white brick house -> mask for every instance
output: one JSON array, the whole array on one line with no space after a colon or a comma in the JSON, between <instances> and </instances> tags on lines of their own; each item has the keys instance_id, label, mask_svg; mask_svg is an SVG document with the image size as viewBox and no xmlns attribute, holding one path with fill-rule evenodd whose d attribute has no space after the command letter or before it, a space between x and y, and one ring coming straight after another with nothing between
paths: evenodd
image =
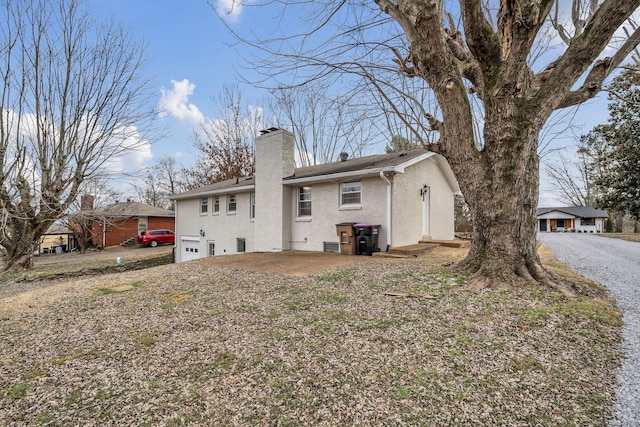
<instances>
[{"instance_id":1,"label":"white brick house","mask_svg":"<svg viewBox=\"0 0 640 427\"><path fill-rule=\"evenodd\" d=\"M339 249L336 224L346 222L379 224L378 248L383 251L388 248L414 244L422 239L449 240L454 238L454 194L459 192L457 181L443 157L423 149L351 159L343 158L339 161L311 167L294 168L294 135L285 130L269 129L256 139L256 176L235 179L210 185L172 196L176 206L176 262L209 256L250 252L266 252L287 250L332 251Z\"/></svg>"}]
</instances>

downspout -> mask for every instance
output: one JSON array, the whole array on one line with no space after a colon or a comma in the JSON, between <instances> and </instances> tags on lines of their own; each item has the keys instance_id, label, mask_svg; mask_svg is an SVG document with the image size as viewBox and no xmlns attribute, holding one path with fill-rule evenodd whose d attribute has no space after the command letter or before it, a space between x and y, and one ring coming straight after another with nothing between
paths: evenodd
<instances>
[{"instance_id":1,"label":"downspout","mask_svg":"<svg viewBox=\"0 0 640 427\"><path fill-rule=\"evenodd\" d=\"M386 228L386 235L387 247L391 247L392 242L391 241L391 223L392 225L391 216L392 212L391 193L391 183L385 175L383 171L380 171L380 177L386 184L386 223L387 221Z\"/></svg>"},{"instance_id":2,"label":"downspout","mask_svg":"<svg viewBox=\"0 0 640 427\"><path fill-rule=\"evenodd\" d=\"M177 200L173 200L174 221L174 246L172 250L172 262L175 263L179 262L177 258L179 256L181 256L181 239L179 238L178 219L178 205ZM208 247L207 249L206 249L208 254ZM177 252L178 256L175 256Z\"/></svg>"}]
</instances>

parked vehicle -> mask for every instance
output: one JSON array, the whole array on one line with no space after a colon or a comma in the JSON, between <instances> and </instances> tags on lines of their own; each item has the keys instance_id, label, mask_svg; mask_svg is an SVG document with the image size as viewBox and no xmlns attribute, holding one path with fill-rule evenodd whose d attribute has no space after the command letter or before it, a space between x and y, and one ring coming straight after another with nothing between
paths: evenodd
<instances>
[{"instance_id":1,"label":"parked vehicle","mask_svg":"<svg viewBox=\"0 0 640 427\"><path fill-rule=\"evenodd\" d=\"M158 230L147 230L138 235L137 240L140 245L155 247L162 244L175 244L175 235L173 231L164 229L160 229Z\"/></svg>"}]
</instances>

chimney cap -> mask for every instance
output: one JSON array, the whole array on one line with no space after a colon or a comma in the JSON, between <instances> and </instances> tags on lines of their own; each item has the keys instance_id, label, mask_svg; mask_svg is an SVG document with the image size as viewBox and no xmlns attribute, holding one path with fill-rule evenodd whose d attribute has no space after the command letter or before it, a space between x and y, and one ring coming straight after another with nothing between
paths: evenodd
<instances>
[{"instance_id":1,"label":"chimney cap","mask_svg":"<svg viewBox=\"0 0 640 427\"><path fill-rule=\"evenodd\" d=\"M261 130L260 133L262 135L264 135L278 130L280 129L273 127L269 127L271 128Z\"/></svg>"},{"instance_id":2,"label":"chimney cap","mask_svg":"<svg viewBox=\"0 0 640 427\"><path fill-rule=\"evenodd\" d=\"M339 156L340 157L340 161L343 162L347 161L349 154L346 152L341 152Z\"/></svg>"}]
</instances>

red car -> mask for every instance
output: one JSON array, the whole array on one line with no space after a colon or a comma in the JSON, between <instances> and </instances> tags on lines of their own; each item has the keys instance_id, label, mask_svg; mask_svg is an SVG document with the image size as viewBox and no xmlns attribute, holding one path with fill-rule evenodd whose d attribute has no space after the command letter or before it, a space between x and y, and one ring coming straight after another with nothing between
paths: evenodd
<instances>
[{"instance_id":1,"label":"red car","mask_svg":"<svg viewBox=\"0 0 640 427\"><path fill-rule=\"evenodd\" d=\"M147 246L155 247L161 244L175 244L175 235L173 231L164 229L160 229L158 230L148 230L141 233L137 238L138 243Z\"/></svg>"}]
</instances>

